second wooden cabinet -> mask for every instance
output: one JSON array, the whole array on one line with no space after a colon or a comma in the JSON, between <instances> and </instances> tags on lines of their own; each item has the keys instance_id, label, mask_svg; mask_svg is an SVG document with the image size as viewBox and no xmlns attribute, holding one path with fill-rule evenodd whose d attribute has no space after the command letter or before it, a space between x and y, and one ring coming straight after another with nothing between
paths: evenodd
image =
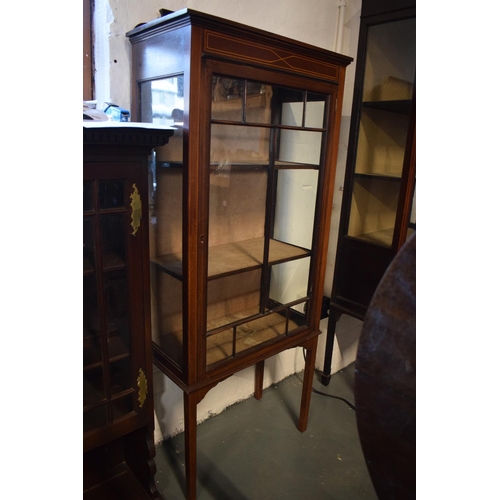
<instances>
[{"instance_id":1,"label":"second wooden cabinet","mask_svg":"<svg viewBox=\"0 0 500 500\"><path fill-rule=\"evenodd\" d=\"M414 0L402 0L396 4L391 0L363 2L361 18L350 134L336 258L322 383L329 384L336 323L343 313L359 319L363 319L377 286L390 263L409 235L416 231L415 184L415 95L416 53L416 13Z\"/></svg>"},{"instance_id":2,"label":"second wooden cabinet","mask_svg":"<svg viewBox=\"0 0 500 500\"><path fill-rule=\"evenodd\" d=\"M185 413L188 495L194 497L196 405L212 387L237 371L256 364L256 398L261 396L264 360L288 348L303 346L307 352L299 430L306 429L321 307L345 70L350 58L239 24L185 9L140 26L128 33L133 49L134 119L173 126L176 131L167 147L157 149L150 177L150 233L154 358L158 367L179 385L185 394Z\"/></svg>"}]
</instances>

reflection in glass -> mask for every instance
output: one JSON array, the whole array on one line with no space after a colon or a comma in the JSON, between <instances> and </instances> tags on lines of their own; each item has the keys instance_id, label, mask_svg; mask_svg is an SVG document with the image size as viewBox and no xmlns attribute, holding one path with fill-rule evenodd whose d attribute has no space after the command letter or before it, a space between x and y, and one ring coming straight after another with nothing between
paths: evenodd
<instances>
[{"instance_id":1,"label":"reflection in glass","mask_svg":"<svg viewBox=\"0 0 500 500\"><path fill-rule=\"evenodd\" d=\"M184 114L185 105L184 100L184 75L174 76L140 83L141 122L170 126L175 129L174 134L170 139L167 145L156 148L156 159L160 162L182 162L183 156L183 136Z\"/></svg>"},{"instance_id":2,"label":"reflection in glass","mask_svg":"<svg viewBox=\"0 0 500 500\"><path fill-rule=\"evenodd\" d=\"M323 128L325 125L325 116L326 96L318 94L311 93L307 92L307 99L305 109L305 119L304 123L305 127L310 128Z\"/></svg>"},{"instance_id":3,"label":"reflection in glass","mask_svg":"<svg viewBox=\"0 0 500 500\"><path fill-rule=\"evenodd\" d=\"M210 160L211 164L216 164L220 169L224 169L228 168L232 165L247 164L267 164L269 161L269 147L270 129L261 127L250 127L231 125L213 124L211 132L211 151Z\"/></svg>"},{"instance_id":4,"label":"reflection in glass","mask_svg":"<svg viewBox=\"0 0 500 500\"><path fill-rule=\"evenodd\" d=\"M278 156L278 161L299 163L313 165L319 165L321 157L322 133L311 131L282 129L280 132L280 148Z\"/></svg>"},{"instance_id":5,"label":"reflection in glass","mask_svg":"<svg viewBox=\"0 0 500 500\"><path fill-rule=\"evenodd\" d=\"M273 237L278 240L304 248L311 249L312 243L319 174L317 170L295 169L290 170L280 169L278 172L274 232Z\"/></svg>"},{"instance_id":6,"label":"reflection in glass","mask_svg":"<svg viewBox=\"0 0 500 500\"><path fill-rule=\"evenodd\" d=\"M111 180L109 181L103 181L99 182L99 205L100 209L108 209L122 207L124 206L124 198L125 182L122 180Z\"/></svg>"},{"instance_id":7,"label":"reflection in glass","mask_svg":"<svg viewBox=\"0 0 500 500\"><path fill-rule=\"evenodd\" d=\"M269 124L271 121L271 99L273 95L272 87L263 83L246 80L214 76L212 80L212 119L245 123Z\"/></svg>"},{"instance_id":8,"label":"reflection in glass","mask_svg":"<svg viewBox=\"0 0 500 500\"><path fill-rule=\"evenodd\" d=\"M271 278L269 295L270 299L280 304L285 304L293 302L297 300L307 298L307 293L310 265L310 257L279 264L273 265L271 269ZM303 313L305 302L294 307L295 310Z\"/></svg>"},{"instance_id":9,"label":"reflection in glass","mask_svg":"<svg viewBox=\"0 0 500 500\"><path fill-rule=\"evenodd\" d=\"M170 126L178 125L183 123L184 99L184 79L183 75L176 76L149 81L141 83L141 121L151 123Z\"/></svg>"}]
</instances>

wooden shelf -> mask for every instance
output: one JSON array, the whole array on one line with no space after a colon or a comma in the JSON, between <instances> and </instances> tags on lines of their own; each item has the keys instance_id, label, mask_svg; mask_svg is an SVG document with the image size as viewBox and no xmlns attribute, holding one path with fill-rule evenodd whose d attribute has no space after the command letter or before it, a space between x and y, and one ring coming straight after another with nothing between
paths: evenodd
<instances>
[{"instance_id":1,"label":"wooden shelf","mask_svg":"<svg viewBox=\"0 0 500 500\"><path fill-rule=\"evenodd\" d=\"M103 269L106 271L121 269L125 267L125 263L123 259L116 253L110 250L103 250L102 255Z\"/></svg>"},{"instance_id":2,"label":"wooden shelf","mask_svg":"<svg viewBox=\"0 0 500 500\"><path fill-rule=\"evenodd\" d=\"M264 238L256 238L254 239L220 245L209 248L208 269L208 279L210 280L259 268L263 263ZM305 257L310 255L310 251L302 248L275 240L270 240L270 254L269 263L275 264ZM159 266L168 274L182 281L182 253L175 253L154 257L151 261Z\"/></svg>"}]
</instances>

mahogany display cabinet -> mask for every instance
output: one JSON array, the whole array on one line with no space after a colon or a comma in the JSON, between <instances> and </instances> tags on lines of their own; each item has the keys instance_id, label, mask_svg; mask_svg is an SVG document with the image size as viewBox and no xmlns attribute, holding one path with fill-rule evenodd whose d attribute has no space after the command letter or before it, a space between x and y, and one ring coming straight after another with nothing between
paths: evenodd
<instances>
[{"instance_id":1,"label":"mahogany display cabinet","mask_svg":"<svg viewBox=\"0 0 500 500\"><path fill-rule=\"evenodd\" d=\"M148 157L154 147L165 144L174 131L167 127L153 127L140 123L84 122L83 129L83 487L85 500L134 500L159 498L154 479L155 470L153 432L154 420L150 318L148 227L147 218L148 184Z\"/></svg>"},{"instance_id":2,"label":"mahogany display cabinet","mask_svg":"<svg viewBox=\"0 0 500 500\"><path fill-rule=\"evenodd\" d=\"M378 285L390 263L409 235L416 230L415 180L416 148L415 108L416 42L416 14L415 1L371 0L362 3L352 114L334 274L324 364L321 380L324 386L329 383L336 325L343 313L362 320Z\"/></svg>"},{"instance_id":3,"label":"mahogany display cabinet","mask_svg":"<svg viewBox=\"0 0 500 500\"><path fill-rule=\"evenodd\" d=\"M135 120L174 126L176 132L167 146L156 149L156 161L152 163L149 218L150 224L152 323L154 363L184 391L187 497L196 497L196 407L210 389L239 370L256 365L255 396L261 398L265 359L290 348L303 347L307 354L298 429L306 430L320 321L345 68L353 59L250 27L191 10L184 9L136 27L127 34L132 46L133 87L132 113Z\"/></svg>"}]
</instances>

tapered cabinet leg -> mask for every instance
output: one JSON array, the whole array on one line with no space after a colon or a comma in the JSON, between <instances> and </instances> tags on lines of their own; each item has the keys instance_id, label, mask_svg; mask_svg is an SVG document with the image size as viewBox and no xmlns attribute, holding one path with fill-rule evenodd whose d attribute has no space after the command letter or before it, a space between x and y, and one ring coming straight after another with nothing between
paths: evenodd
<instances>
[{"instance_id":1,"label":"tapered cabinet leg","mask_svg":"<svg viewBox=\"0 0 500 500\"><path fill-rule=\"evenodd\" d=\"M262 398L263 388L264 369L265 365L265 361L263 360L255 365L255 391L254 395L255 399L259 400Z\"/></svg>"},{"instance_id":2,"label":"tapered cabinet leg","mask_svg":"<svg viewBox=\"0 0 500 500\"><path fill-rule=\"evenodd\" d=\"M196 496L196 482L197 478L196 469L196 451L197 445L196 441L197 405L197 396L195 392L190 394L184 393L184 410L185 432L185 446L186 482L186 496L187 500L195 500Z\"/></svg>"},{"instance_id":3,"label":"tapered cabinet leg","mask_svg":"<svg viewBox=\"0 0 500 500\"><path fill-rule=\"evenodd\" d=\"M339 319L340 319L341 313L339 313L330 309L330 315L328 323L327 338L326 336L325 355L324 360L323 371L321 375L321 384L325 386L329 384L331 376L331 366L333 355L333 351L336 329L336 325Z\"/></svg>"},{"instance_id":4,"label":"tapered cabinet leg","mask_svg":"<svg viewBox=\"0 0 500 500\"><path fill-rule=\"evenodd\" d=\"M318 338L316 335L305 347L306 351L306 355L302 394L298 427L299 431L303 432L307 429L307 425L310 405L313 380L315 368L315 360L317 348Z\"/></svg>"}]
</instances>

